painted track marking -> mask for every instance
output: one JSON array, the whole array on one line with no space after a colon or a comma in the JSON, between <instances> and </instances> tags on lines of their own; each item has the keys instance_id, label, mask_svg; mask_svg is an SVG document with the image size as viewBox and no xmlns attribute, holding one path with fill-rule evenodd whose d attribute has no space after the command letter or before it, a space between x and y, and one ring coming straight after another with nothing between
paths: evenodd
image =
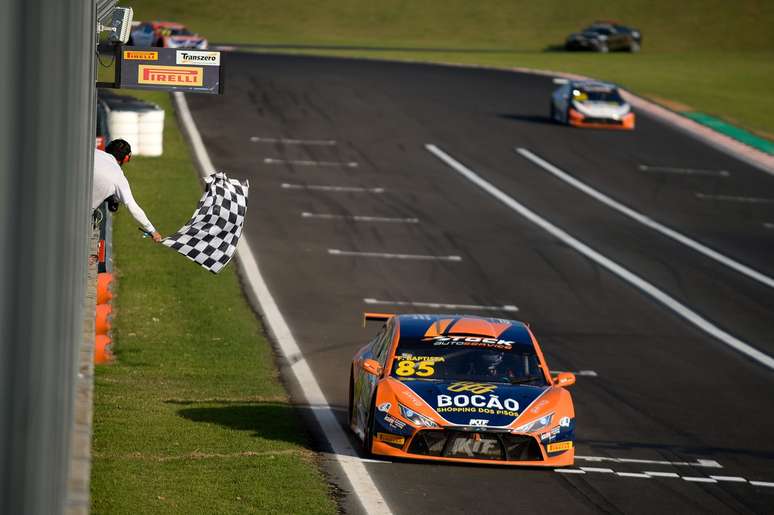
<instances>
[{"instance_id":1,"label":"painted track marking","mask_svg":"<svg viewBox=\"0 0 774 515\"><path fill-rule=\"evenodd\" d=\"M265 282L247 240L247 235L243 233L240 240L237 253L239 263L250 287L257 298L270 330L283 356L290 365L289 369L297 381L313 414L330 445L334 456L352 486L353 492L363 508L368 513L387 515L393 514L338 421L276 303ZM215 170L190 112L185 96L176 91L173 95L184 128L189 138L200 173L203 177Z\"/></svg>"},{"instance_id":2,"label":"painted track marking","mask_svg":"<svg viewBox=\"0 0 774 515\"><path fill-rule=\"evenodd\" d=\"M727 177L731 175L727 170L713 170L699 169L681 168L662 166L641 165L637 166L639 170L644 172L659 173L669 173L685 175L693 175L710 176Z\"/></svg>"},{"instance_id":3,"label":"painted track marking","mask_svg":"<svg viewBox=\"0 0 774 515\"><path fill-rule=\"evenodd\" d=\"M718 483L718 481L714 479L707 477L696 477L682 476L682 479L689 482L711 483Z\"/></svg>"},{"instance_id":4,"label":"painted track marking","mask_svg":"<svg viewBox=\"0 0 774 515\"><path fill-rule=\"evenodd\" d=\"M406 254L389 253L369 252L349 251L337 249L329 249L327 254L341 256L365 257L391 259L410 260L431 260L457 262L462 262L462 256L452 255L445 256L441 255L428 255Z\"/></svg>"},{"instance_id":5,"label":"painted track marking","mask_svg":"<svg viewBox=\"0 0 774 515\"><path fill-rule=\"evenodd\" d=\"M771 223L767 222L763 224L764 228L769 229L774 229L774 223Z\"/></svg>"},{"instance_id":6,"label":"painted track marking","mask_svg":"<svg viewBox=\"0 0 774 515\"><path fill-rule=\"evenodd\" d=\"M574 459L578 460L592 462L607 462L620 463L647 464L677 466L701 467L706 468L724 468L719 462L712 460L698 459L692 462L678 461L652 460L644 459L622 458L618 458L602 456L580 456L576 455Z\"/></svg>"},{"instance_id":7,"label":"painted track marking","mask_svg":"<svg viewBox=\"0 0 774 515\"><path fill-rule=\"evenodd\" d=\"M774 198L767 198L753 197L739 196L725 195L707 194L698 192L694 195L701 200L725 201L727 202L750 203L774 203Z\"/></svg>"},{"instance_id":8,"label":"painted track marking","mask_svg":"<svg viewBox=\"0 0 774 515\"><path fill-rule=\"evenodd\" d=\"M749 481L749 484L754 486L773 487L774 487L774 482L756 481Z\"/></svg>"},{"instance_id":9,"label":"painted track marking","mask_svg":"<svg viewBox=\"0 0 774 515\"><path fill-rule=\"evenodd\" d=\"M285 164L295 166L309 166L332 167L348 167L353 168L358 166L358 162L341 162L323 161L301 160L286 160L270 158L264 158L263 162L266 164Z\"/></svg>"},{"instance_id":10,"label":"painted track marking","mask_svg":"<svg viewBox=\"0 0 774 515\"><path fill-rule=\"evenodd\" d=\"M438 309L460 309L471 310L494 311L501 311L514 312L518 311L518 307L512 305L492 306L482 305L460 304L439 303L429 302L397 301L390 301L371 298L364 298L364 303L371 305L388 305L401 306L420 307Z\"/></svg>"},{"instance_id":11,"label":"painted track marking","mask_svg":"<svg viewBox=\"0 0 774 515\"><path fill-rule=\"evenodd\" d=\"M643 472L653 477L670 478L678 478L682 477L678 474L673 472L666 472L648 471Z\"/></svg>"},{"instance_id":12,"label":"painted track marking","mask_svg":"<svg viewBox=\"0 0 774 515\"><path fill-rule=\"evenodd\" d=\"M682 234L619 202L591 187L564 171L528 150L523 148L517 148L516 152L561 180L624 215L692 249L713 260L773 289L774 287L774 279L721 253L714 250L701 243Z\"/></svg>"},{"instance_id":13,"label":"painted track marking","mask_svg":"<svg viewBox=\"0 0 774 515\"><path fill-rule=\"evenodd\" d=\"M333 192L358 192L380 194L385 193L385 188L378 187L372 188L359 187L341 186L313 185L304 185L298 184L282 183L280 187L284 189L299 190L326 191Z\"/></svg>"},{"instance_id":14,"label":"painted track marking","mask_svg":"<svg viewBox=\"0 0 774 515\"><path fill-rule=\"evenodd\" d=\"M709 477L718 481L735 482L746 482L748 481L744 478L737 476L724 476L710 475Z\"/></svg>"},{"instance_id":15,"label":"painted track marking","mask_svg":"<svg viewBox=\"0 0 774 515\"><path fill-rule=\"evenodd\" d=\"M717 484L722 482L731 483L745 483L753 486L774 487L774 482L754 481L737 476L682 476L673 472L656 472L652 471L634 472L619 472L609 468L587 467L580 467L575 469L561 468L563 469L553 469L554 472L565 474L603 474L607 476L613 476L629 478L650 479L656 478L667 479L681 479L687 482L711 484Z\"/></svg>"},{"instance_id":16,"label":"painted track marking","mask_svg":"<svg viewBox=\"0 0 774 515\"><path fill-rule=\"evenodd\" d=\"M293 144L304 145L329 146L334 146L338 143L334 140L308 140L285 138L271 138L252 136L250 139L251 142L260 143L277 143L293 145Z\"/></svg>"},{"instance_id":17,"label":"painted track marking","mask_svg":"<svg viewBox=\"0 0 774 515\"><path fill-rule=\"evenodd\" d=\"M634 478L651 479L652 477L647 474L643 473L623 472L616 472L617 476Z\"/></svg>"},{"instance_id":18,"label":"painted track marking","mask_svg":"<svg viewBox=\"0 0 774 515\"><path fill-rule=\"evenodd\" d=\"M766 354L726 332L702 317L697 313L645 280L603 255L527 208L432 144L426 144L427 150L464 177L528 220L620 278L644 292L687 321L726 345L769 368L774 370L774 358Z\"/></svg>"},{"instance_id":19,"label":"painted track marking","mask_svg":"<svg viewBox=\"0 0 774 515\"><path fill-rule=\"evenodd\" d=\"M333 220L345 220L359 222L371 222L394 223L400 223L415 224L419 223L419 218L396 218L372 216L350 215L324 214L301 212L301 218Z\"/></svg>"}]
</instances>

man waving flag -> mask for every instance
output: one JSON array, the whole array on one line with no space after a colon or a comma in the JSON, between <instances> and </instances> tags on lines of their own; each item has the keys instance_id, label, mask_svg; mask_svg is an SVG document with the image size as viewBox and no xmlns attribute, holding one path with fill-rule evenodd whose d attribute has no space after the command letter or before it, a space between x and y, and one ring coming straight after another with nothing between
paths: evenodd
<instances>
[{"instance_id":1,"label":"man waving flag","mask_svg":"<svg viewBox=\"0 0 774 515\"><path fill-rule=\"evenodd\" d=\"M249 185L247 181L243 184L237 180L228 178L225 173L217 172L206 178L206 190L190 220L177 232L162 240L162 244L172 248L208 270L217 274L230 260L236 249L246 214Z\"/></svg>"}]
</instances>

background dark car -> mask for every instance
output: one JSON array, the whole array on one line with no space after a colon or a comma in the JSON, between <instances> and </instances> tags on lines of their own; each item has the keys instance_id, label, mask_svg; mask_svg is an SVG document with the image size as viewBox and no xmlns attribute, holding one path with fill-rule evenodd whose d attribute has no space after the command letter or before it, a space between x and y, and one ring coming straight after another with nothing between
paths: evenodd
<instances>
[{"instance_id":1,"label":"background dark car","mask_svg":"<svg viewBox=\"0 0 774 515\"><path fill-rule=\"evenodd\" d=\"M567 37L565 44L565 50L588 50L600 52L621 51L638 52L641 47L642 39L640 30L613 22L596 22L579 33L574 33Z\"/></svg>"}]
</instances>

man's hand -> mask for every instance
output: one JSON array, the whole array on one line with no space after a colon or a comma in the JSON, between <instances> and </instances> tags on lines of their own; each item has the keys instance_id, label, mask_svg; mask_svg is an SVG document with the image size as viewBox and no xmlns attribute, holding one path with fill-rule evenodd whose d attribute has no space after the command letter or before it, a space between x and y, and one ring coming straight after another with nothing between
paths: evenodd
<instances>
[{"instance_id":1,"label":"man's hand","mask_svg":"<svg viewBox=\"0 0 774 515\"><path fill-rule=\"evenodd\" d=\"M162 237L159 232L154 232L152 235L153 240L157 243L161 242L162 238Z\"/></svg>"}]
</instances>

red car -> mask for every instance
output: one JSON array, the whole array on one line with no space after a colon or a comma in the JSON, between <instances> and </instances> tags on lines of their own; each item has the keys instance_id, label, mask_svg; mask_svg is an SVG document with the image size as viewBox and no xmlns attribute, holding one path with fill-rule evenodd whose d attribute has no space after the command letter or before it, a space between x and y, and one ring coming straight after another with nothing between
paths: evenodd
<instances>
[{"instance_id":1,"label":"red car","mask_svg":"<svg viewBox=\"0 0 774 515\"><path fill-rule=\"evenodd\" d=\"M154 46L170 48L193 49L197 49L204 50L208 48L208 40L204 37L190 31L182 24L174 22L150 22L155 34L155 41Z\"/></svg>"}]
</instances>

